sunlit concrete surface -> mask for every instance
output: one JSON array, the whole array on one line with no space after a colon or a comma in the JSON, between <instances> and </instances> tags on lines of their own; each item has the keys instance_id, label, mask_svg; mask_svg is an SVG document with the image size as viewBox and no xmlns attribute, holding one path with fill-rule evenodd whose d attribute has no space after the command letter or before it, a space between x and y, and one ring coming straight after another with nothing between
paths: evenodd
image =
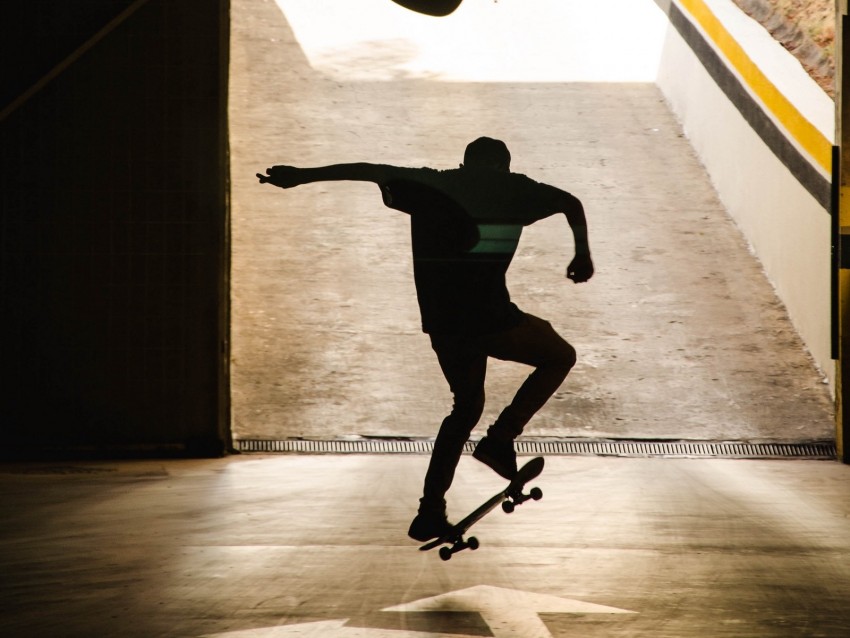
<instances>
[{"instance_id":1,"label":"sunlit concrete surface","mask_svg":"<svg viewBox=\"0 0 850 638\"><path fill-rule=\"evenodd\" d=\"M237 0L232 3L231 117L232 183L232 369L233 428L236 438L334 437L351 435L432 436L452 401L426 336L421 333L412 276L407 217L384 207L374 184L318 183L286 191L257 183L254 174L273 164L317 165L354 160L452 169L460 162L465 144L481 134L504 139L513 152L513 169L572 192L585 202L597 274L591 282L576 286L563 278L572 253L572 241L564 218L553 218L527 228L508 276L514 299L522 309L548 319L578 350L579 362L565 384L525 430L528 435L548 436L795 440L833 437L830 394L755 259L718 200L705 173L654 83L642 82L447 82L423 79L363 80L352 69L370 70L370 60L350 56L342 76L312 65L279 7L290 9L303 30L308 3ZM528 371L496 361L490 367L483 426L492 421ZM469 2L469 11L517 11L518 1ZM386 10L436 26L442 19L419 16L386 2ZM374 26L349 18L348 31L367 39ZM311 20L327 21L328 14L317 9Z\"/></svg>"},{"instance_id":2,"label":"sunlit concrete surface","mask_svg":"<svg viewBox=\"0 0 850 638\"><path fill-rule=\"evenodd\" d=\"M565 2L561 0L467 0L451 15L441 19L427 18L385 0L276 0L313 68L341 81L382 80L422 78L434 80L488 82L585 82L654 81L662 48L666 19L651 0L610 0L590 2Z\"/></svg>"},{"instance_id":3,"label":"sunlit concrete surface","mask_svg":"<svg viewBox=\"0 0 850 638\"><path fill-rule=\"evenodd\" d=\"M442 562L435 552L423 553L404 535L416 505L427 456L245 456L213 461L154 462L0 466L0 600L0 634L17 638L176 638L215 637L408 638L485 636L528 638L645 636L655 638L758 638L845 637L850 623L850 468L833 462L630 459L550 457L536 484L545 492L542 500L524 504L511 516L496 510L473 528L482 546ZM499 478L468 456L463 459L448 503L451 516L462 516L504 486Z\"/></svg>"}]
</instances>

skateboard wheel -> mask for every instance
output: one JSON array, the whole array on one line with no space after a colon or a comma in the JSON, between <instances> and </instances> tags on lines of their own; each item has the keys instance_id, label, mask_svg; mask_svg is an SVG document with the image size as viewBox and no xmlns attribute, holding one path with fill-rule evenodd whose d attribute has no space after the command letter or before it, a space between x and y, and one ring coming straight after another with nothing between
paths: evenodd
<instances>
[{"instance_id":1,"label":"skateboard wheel","mask_svg":"<svg viewBox=\"0 0 850 638\"><path fill-rule=\"evenodd\" d=\"M470 537L467 541L469 548L469 549L474 550L473 551L478 549L480 545L479 540L475 537Z\"/></svg>"},{"instance_id":2,"label":"skateboard wheel","mask_svg":"<svg viewBox=\"0 0 850 638\"><path fill-rule=\"evenodd\" d=\"M515 505L512 501L508 500L504 501L503 500L502 507L503 511L508 514L512 513L515 509Z\"/></svg>"},{"instance_id":3,"label":"skateboard wheel","mask_svg":"<svg viewBox=\"0 0 850 638\"><path fill-rule=\"evenodd\" d=\"M541 499L543 495L542 490L536 487L531 489L530 494L531 498L536 501Z\"/></svg>"},{"instance_id":4,"label":"skateboard wheel","mask_svg":"<svg viewBox=\"0 0 850 638\"><path fill-rule=\"evenodd\" d=\"M447 561L451 559L453 552L449 547L445 547L440 548L439 553L440 558L444 561Z\"/></svg>"}]
</instances>

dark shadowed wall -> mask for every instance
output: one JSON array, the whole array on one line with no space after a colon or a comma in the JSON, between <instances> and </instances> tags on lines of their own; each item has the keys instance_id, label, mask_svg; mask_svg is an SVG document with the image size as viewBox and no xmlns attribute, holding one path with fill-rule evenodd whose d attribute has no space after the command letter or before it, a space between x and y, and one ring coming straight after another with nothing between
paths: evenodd
<instances>
[{"instance_id":1,"label":"dark shadowed wall","mask_svg":"<svg viewBox=\"0 0 850 638\"><path fill-rule=\"evenodd\" d=\"M221 454L228 446L227 370L228 176L226 110L229 0L76 0L72 2L12 0L0 12L2 84L0 124L0 272L3 454L39 456L51 451L104 454L143 453Z\"/></svg>"}]
</instances>

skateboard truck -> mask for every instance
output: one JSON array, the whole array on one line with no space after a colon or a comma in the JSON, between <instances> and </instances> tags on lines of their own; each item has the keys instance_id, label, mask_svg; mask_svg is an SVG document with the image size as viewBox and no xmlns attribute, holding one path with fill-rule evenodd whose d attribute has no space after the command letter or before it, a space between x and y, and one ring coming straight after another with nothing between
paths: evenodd
<instances>
[{"instance_id":1,"label":"skateboard truck","mask_svg":"<svg viewBox=\"0 0 850 638\"><path fill-rule=\"evenodd\" d=\"M528 500L540 500L543 495L542 490L537 487L533 487L527 495L521 492L515 495L509 495L510 498L503 501L501 505L503 511L508 514L514 512L516 506L520 505Z\"/></svg>"}]
</instances>

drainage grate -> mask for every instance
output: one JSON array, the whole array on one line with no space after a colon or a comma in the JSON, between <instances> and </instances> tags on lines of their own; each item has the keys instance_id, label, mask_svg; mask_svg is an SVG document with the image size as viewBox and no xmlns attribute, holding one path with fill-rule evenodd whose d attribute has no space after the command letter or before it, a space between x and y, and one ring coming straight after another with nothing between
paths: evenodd
<instances>
[{"instance_id":1,"label":"drainage grate","mask_svg":"<svg viewBox=\"0 0 850 638\"><path fill-rule=\"evenodd\" d=\"M812 459L831 460L837 457L836 445L830 441L784 442L706 441L616 439L544 439L521 438L516 441L517 453L524 455L553 455L639 457L766 459ZM360 438L333 439L237 440L235 444L238 451L245 453L361 454L429 454L433 449L434 439L364 437ZM466 444L465 453L471 453L476 443L472 441Z\"/></svg>"}]
</instances>

